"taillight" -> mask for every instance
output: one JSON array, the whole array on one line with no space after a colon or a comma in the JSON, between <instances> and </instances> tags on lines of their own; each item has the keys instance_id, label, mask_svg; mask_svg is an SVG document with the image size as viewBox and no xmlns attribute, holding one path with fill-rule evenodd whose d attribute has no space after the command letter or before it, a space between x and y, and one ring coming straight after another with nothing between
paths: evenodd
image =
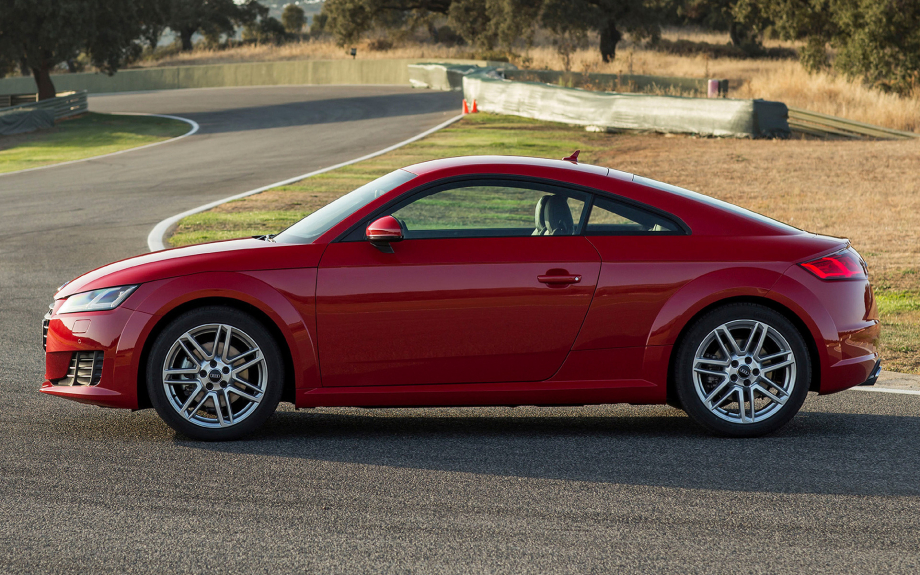
<instances>
[{"instance_id":1,"label":"taillight","mask_svg":"<svg viewBox=\"0 0 920 575\"><path fill-rule=\"evenodd\" d=\"M849 248L840 252L807 262L798 264L819 278L825 280L863 279L867 279L867 268L861 257L853 250Z\"/></svg>"}]
</instances>

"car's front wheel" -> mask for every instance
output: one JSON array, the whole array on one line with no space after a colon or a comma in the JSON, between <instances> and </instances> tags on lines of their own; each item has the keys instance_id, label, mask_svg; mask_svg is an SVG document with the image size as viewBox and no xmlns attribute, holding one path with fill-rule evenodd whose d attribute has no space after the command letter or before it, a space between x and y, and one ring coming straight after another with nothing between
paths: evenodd
<instances>
[{"instance_id":1,"label":"car's front wheel","mask_svg":"<svg viewBox=\"0 0 920 575\"><path fill-rule=\"evenodd\" d=\"M767 307L749 303L736 303L715 309L699 319L689 330L680 345L675 365L674 380L675 390L683 408L697 423L718 434L737 437L752 437L771 433L785 424L798 412L806 397L810 386L811 370L810 359L804 339L795 326L783 315Z\"/></svg>"},{"instance_id":2,"label":"car's front wheel","mask_svg":"<svg viewBox=\"0 0 920 575\"><path fill-rule=\"evenodd\" d=\"M165 422L179 432L192 438L207 441L236 439L254 431L275 411L281 396L284 378L283 364L278 346L273 337L261 323L246 313L229 307L210 306L191 310L176 318L159 334L152 347L147 366L146 381L152 404Z\"/></svg>"}]
</instances>

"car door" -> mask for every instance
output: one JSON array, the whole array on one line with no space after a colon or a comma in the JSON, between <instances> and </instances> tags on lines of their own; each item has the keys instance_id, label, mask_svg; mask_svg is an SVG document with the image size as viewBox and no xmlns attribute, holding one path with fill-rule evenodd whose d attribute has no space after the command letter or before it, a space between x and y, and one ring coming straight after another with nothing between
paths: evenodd
<instances>
[{"instance_id":1,"label":"car door","mask_svg":"<svg viewBox=\"0 0 920 575\"><path fill-rule=\"evenodd\" d=\"M580 232L587 212L588 194L544 182L494 178L456 181L431 187L373 215L392 215L402 224L404 240L392 244L392 254L364 240L364 225L327 247L319 266L317 284L317 334L323 386L360 386L535 381L548 379L559 369L573 345L593 296L600 268L600 256Z\"/></svg>"}]
</instances>

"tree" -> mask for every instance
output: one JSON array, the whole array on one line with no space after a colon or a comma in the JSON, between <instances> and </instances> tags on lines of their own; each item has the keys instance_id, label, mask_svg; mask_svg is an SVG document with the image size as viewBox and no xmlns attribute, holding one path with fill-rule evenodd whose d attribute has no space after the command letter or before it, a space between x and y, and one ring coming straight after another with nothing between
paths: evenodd
<instances>
[{"instance_id":1,"label":"tree","mask_svg":"<svg viewBox=\"0 0 920 575\"><path fill-rule=\"evenodd\" d=\"M282 14L281 21L286 32L290 34L296 34L300 33L306 24L306 19L304 10L295 4L287 4L284 8Z\"/></svg>"},{"instance_id":2,"label":"tree","mask_svg":"<svg viewBox=\"0 0 920 575\"><path fill-rule=\"evenodd\" d=\"M321 13L315 18L311 34L317 27L320 31L333 33L338 45L354 44L361 36L375 25L384 23L392 19L394 13L406 13L412 11L433 13L447 15L451 5L451 0L326 0Z\"/></svg>"},{"instance_id":3,"label":"tree","mask_svg":"<svg viewBox=\"0 0 920 575\"><path fill-rule=\"evenodd\" d=\"M776 0L772 2L763 1L776 22L776 27L783 37L789 39L806 39L806 45L800 55L803 65L812 71L830 65L826 49L829 44L838 51L833 67L851 77L859 77L871 84L900 92L908 92L920 85L920 3L916 0Z\"/></svg>"},{"instance_id":4,"label":"tree","mask_svg":"<svg viewBox=\"0 0 920 575\"><path fill-rule=\"evenodd\" d=\"M563 67L565 71L571 71L571 56L573 52L587 44L587 35L589 31L601 16L597 7L586 0L545 0L540 22L554 35L554 44L563 61Z\"/></svg>"},{"instance_id":5,"label":"tree","mask_svg":"<svg viewBox=\"0 0 920 575\"><path fill-rule=\"evenodd\" d=\"M494 46L497 38L491 24L491 20L488 8L488 0L455 0L451 3L448 13L451 26L469 43L481 49L491 50Z\"/></svg>"},{"instance_id":6,"label":"tree","mask_svg":"<svg viewBox=\"0 0 920 575\"><path fill-rule=\"evenodd\" d=\"M588 31L595 31L599 33L601 55L604 62L610 62L615 58L617 45L623 37L623 31L628 32L638 39L650 38L655 39L660 37L659 17L655 6L648 0L544 0L541 23L555 35L557 49L575 49L586 35Z\"/></svg>"},{"instance_id":7,"label":"tree","mask_svg":"<svg viewBox=\"0 0 920 575\"><path fill-rule=\"evenodd\" d=\"M160 39L167 26L172 7L172 0L147 0L140 5L141 29L140 38L146 42L151 50L156 49Z\"/></svg>"},{"instance_id":8,"label":"tree","mask_svg":"<svg viewBox=\"0 0 920 575\"><path fill-rule=\"evenodd\" d=\"M542 5L541 1L527 0L452 0L448 11L450 26L468 43L490 51L496 44L500 44L506 51L510 51L513 44L520 39L528 43L532 41L534 30Z\"/></svg>"},{"instance_id":9,"label":"tree","mask_svg":"<svg viewBox=\"0 0 920 575\"><path fill-rule=\"evenodd\" d=\"M839 2L835 20L840 30L835 42L839 49L834 63L836 68L851 76L858 76L879 87L905 93L920 88L920 2L901 0L851 0Z\"/></svg>"},{"instance_id":10,"label":"tree","mask_svg":"<svg viewBox=\"0 0 920 575\"><path fill-rule=\"evenodd\" d=\"M711 30L727 31L734 47L760 49L763 30L772 23L764 13L760 0L677 0L674 11L680 24L695 24Z\"/></svg>"},{"instance_id":11,"label":"tree","mask_svg":"<svg viewBox=\"0 0 920 575\"><path fill-rule=\"evenodd\" d=\"M269 43L280 44L287 38L287 32L284 26L280 21L273 17L264 17L258 21L247 24L243 29L242 40L254 41L257 43Z\"/></svg>"},{"instance_id":12,"label":"tree","mask_svg":"<svg viewBox=\"0 0 920 575\"><path fill-rule=\"evenodd\" d=\"M255 0L249 0L239 4L232 0L171 0L168 22L169 28L179 35L183 52L193 50L192 38L195 33L202 32L214 39L223 34L232 35L237 26L251 25L261 18L267 17L268 9Z\"/></svg>"},{"instance_id":13,"label":"tree","mask_svg":"<svg viewBox=\"0 0 920 575\"><path fill-rule=\"evenodd\" d=\"M7 62L23 61L34 77L40 100L52 98L57 94L49 72L58 64L74 58L81 52L86 54L91 64L105 73L112 74L140 52L140 46L135 41L141 34L141 10L144 0L120 0L116 3L105 0L5 0L0 15L0 60Z\"/></svg>"},{"instance_id":14,"label":"tree","mask_svg":"<svg viewBox=\"0 0 920 575\"><path fill-rule=\"evenodd\" d=\"M328 14L325 12L321 12L315 15L312 20L309 31L311 36L315 37L326 33L326 26L328 19Z\"/></svg>"},{"instance_id":15,"label":"tree","mask_svg":"<svg viewBox=\"0 0 920 575\"><path fill-rule=\"evenodd\" d=\"M409 12L448 15L451 28L459 33L467 43L489 51L500 43L507 51L518 41L531 42L535 24L539 21L556 35L556 48L569 55L573 50L584 44L590 31L597 31L600 35L601 52L605 62L615 58L616 47L625 30L639 38L655 38L660 35L659 22L660 3L668 0L326 0L322 14L328 16L324 29L333 33L340 45L355 43L362 34L376 25L402 21L393 14L402 14L403 22L422 21L405 18ZM438 34L436 30L430 33L434 39Z\"/></svg>"}]
</instances>

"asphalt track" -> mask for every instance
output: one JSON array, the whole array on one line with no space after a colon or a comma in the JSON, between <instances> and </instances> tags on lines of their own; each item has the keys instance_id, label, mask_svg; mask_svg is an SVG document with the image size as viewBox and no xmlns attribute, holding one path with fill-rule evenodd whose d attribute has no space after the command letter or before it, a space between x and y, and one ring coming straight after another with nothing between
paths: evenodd
<instances>
[{"instance_id":1,"label":"asphalt track","mask_svg":"<svg viewBox=\"0 0 920 575\"><path fill-rule=\"evenodd\" d=\"M704 434L679 411L666 407L535 408L281 411L251 440L222 444L195 443L177 436L150 411L132 413L94 408L38 394L43 367L39 323L56 285L94 266L144 251L147 231L162 218L218 198L356 157L407 138L456 114L457 95L374 87L278 87L180 91L92 98L93 110L177 114L201 123L201 133L174 143L103 159L0 178L0 431L0 572L239 573L323 572L516 573L870 573L920 572L920 396L852 391L808 400L802 413L777 435L757 440L717 439Z\"/></svg>"}]
</instances>

